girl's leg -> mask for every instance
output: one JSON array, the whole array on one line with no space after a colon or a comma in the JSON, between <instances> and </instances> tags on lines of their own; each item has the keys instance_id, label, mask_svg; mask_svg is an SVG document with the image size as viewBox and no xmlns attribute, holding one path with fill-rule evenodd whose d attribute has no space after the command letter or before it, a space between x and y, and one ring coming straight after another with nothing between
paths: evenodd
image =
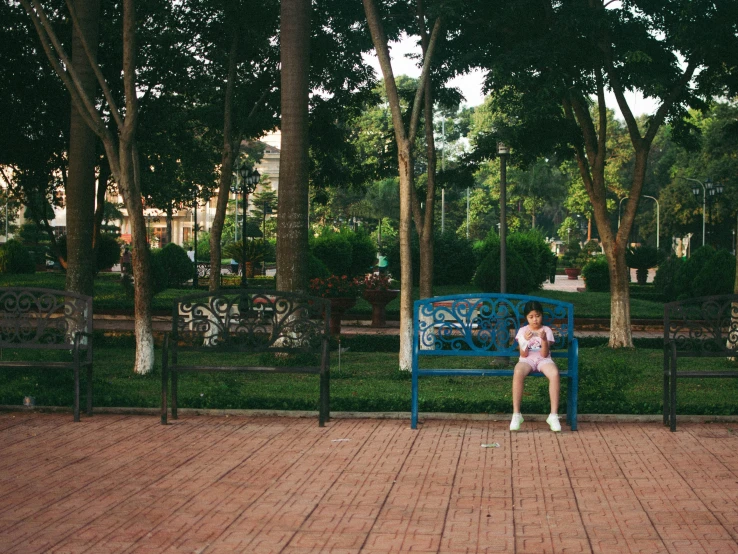
<instances>
[{"instance_id":1,"label":"girl's leg","mask_svg":"<svg viewBox=\"0 0 738 554\"><path fill-rule=\"evenodd\" d=\"M540 371L549 379L549 390L551 409L551 414L558 414L560 383L559 371L556 365L552 363L548 363L539 366Z\"/></svg>"},{"instance_id":2,"label":"girl's leg","mask_svg":"<svg viewBox=\"0 0 738 554\"><path fill-rule=\"evenodd\" d=\"M513 408L513 413L520 413L521 409L522 398L524 387L524 380L527 375L529 375L532 370L531 366L524 362L518 362L514 369L512 390Z\"/></svg>"}]
</instances>

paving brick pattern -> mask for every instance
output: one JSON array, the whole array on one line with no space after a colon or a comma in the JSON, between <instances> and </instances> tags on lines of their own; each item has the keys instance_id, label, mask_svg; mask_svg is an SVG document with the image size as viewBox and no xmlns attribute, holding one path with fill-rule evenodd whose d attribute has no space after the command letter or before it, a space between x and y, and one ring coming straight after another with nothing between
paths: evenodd
<instances>
[{"instance_id":1,"label":"paving brick pattern","mask_svg":"<svg viewBox=\"0 0 738 554\"><path fill-rule=\"evenodd\" d=\"M415 432L402 420L335 419L322 429L311 419L239 417L186 417L163 427L155 417L98 415L74 425L67 414L0 413L0 552L7 553L130 553L448 553L505 552L522 554L565 553L738 553L738 424L680 424L677 434L658 424L582 423L578 432L551 433L543 422L525 422L521 432L510 434L506 422L427 420ZM481 447L496 442L500 448Z\"/></svg>"}]
</instances>

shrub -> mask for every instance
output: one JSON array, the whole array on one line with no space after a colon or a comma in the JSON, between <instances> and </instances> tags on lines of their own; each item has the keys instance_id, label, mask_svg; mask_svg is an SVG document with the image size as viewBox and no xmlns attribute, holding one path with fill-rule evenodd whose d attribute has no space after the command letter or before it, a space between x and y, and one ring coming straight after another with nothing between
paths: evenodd
<instances>
[{"instance_id":1,"label":"shrub","mask_svg":"<svg viewBox=\"0 0 738 554\"><path fill-rule=\"evenodd\" d=\"M168 288L168 278L166 266L162 257L162 250L150 251L150 262L152 286L152 295L162 292ZM132 256L136 256L136 252L134 252Z\"/></svg>"},{"instance_id":2,"label":"shrub","mask_svg":"<svg viewBox=\"0 0 738 554\"><path fill-rule=\"evenodd\" d=\"M178 245L170 242L157 252L156 256L161 262L166 273L165 279L169 287L179 287L194 277L195 267L183 248Z\"/></svg>"},{"instance_id":3,"label":"shrub","mask_svg":"<svg viewBox=\"0 0 738 554\"><path fill-rule=\"evenodd\" d=\"M348 238L344 234L331 232L327 232L322 235L311 240L310 248L312 253L326 266L331 274L340 275L350 275L353 267L352 262L352 245ZM373 264L373 257L369 264Z\"/></svg>"},{"instance_id":4,"label":"shrub","mask_svg":"<svg viewBox=\"0 0 738 554\"><path fill-rule=\"evenodd\" d=\"M709 261L709 264L705 264L695 278L692 289L694 296L708 296L722 294L732 294L734 290L735 277L736 273L736 261L734 256L730 254L727 250L721 249L716 252Z\"/></svg>"},{"instance_id":5,"label":"shrub","mask_svg":"<svg viewBox=\"0 0 738 554\"><path fill-rule=\"evenodd\" d=\"M17 240L10 240L0 247L0 273L13 274L31 274L35 273L35 262L29 250Z\"/></svg>"},{"instance_id":6,"label":"shrub","mask_svg":"<svg viewBox=\"0 0 738 554\"><path fill-rule=\"evenodd\" d=\"M675 256L671 256L659 264L653 283L656 292L661 294L666 301L675 301L679 294L677 288L677 277L685 262L682 258Z\"/></svg>"},{"instance_id":7,"label":"shrub","mask_svg":"<svg viewBox=\"0 0 738 554\"><path fill-rule=\"evenodd\" d=\"M675 283L675 291L677 299L691 298L697 296L694 292L693 285L697 276L704 267L709 265L712 258L715 254L714 249L708 245L696 249L683 265L676 276Z\"/></svg>"},{"instance_id":8,"label":"shrub","mask_svg":"<svg viewBox=\"0 0 738 554\"><path fill-rule=\"evenodd\" d=\"M527 263L514 249L507 249L507 292L514 294L526 294L539 288L540 284L535 282L534 276ZM490 252L477 269L473 279L473 284L483 292L500 292L500 255L498 246L497 251Z\"/></svg>"},{"instance_id":9,"label":"shrub","mask_svg":"<svg viewBox=\"0 0 738 554\"><path fill-rule=\"evenodd\" d=\"M597 256L588 262L582 269L582 276L584 277L587 291L592 292L610 292L610 278L608 262L605 256Z\"/></svg>"},{"instance_id":10,"label":"shrub","mask_svg":"<svg viewBox=\"0 0 738 554\"><path fill-rule=\"evenodd\" d=\"M572 241L568 243L567 248L561 259L561 266L565 268L577 268L581 269L589 260L589 256L587 251L583 250L579 242L573 239Z\"/></svg>"},{"instance_id":11,"label":"shrub","mask_svg":"<svg viewBox=\"0 0 738 554\"><path fill-rule=\"evenodd\" d=\"M474 258L471 242L467 239L460 237L453 232L449 231L436 235L434 247L434 285L450 285L469 284L474 275L476 265L469 262Z\"/></svg>"},{"instance_id":12,"label":"shrub","mask_svg":"<svg viewBox=\"0 0 738 554\"><path fill-rule=\"evenodd\" d=\"M96 262L96 270L108 269L120 261L121 249L118 241L115 236L108 234L101 234L98 239L97 243Z\"/></svg>"},{"instance_id":13,"label":"shrub","mask_svg":"<svg viewBox=\"0 0 738 554\"><path fill-rule=\"evenodd\" d=\"M345 231L341 234L347 238L351 248L351 262L348 275L354 276L361 275L371 272L376 258L376 247L367 232L361 229L355 232Z\"/></svg>"},{"instance_id":14,"label":"shrub","mask_svg":"<svg viewBox=\"0 0 738 554\"><path fill-rule=\"evenodd\" d=\"M626 263L629 268L647 270L658 265L658 251L656 248L648 246L640 246L633 248L626 249Z\"/></svg>"},{"instance_id":15,"label":"shrub","mask_svg":"<svg viewBox=\"0 0 738 554\"><path fill-rule=\"evenodd\" d=\"M308 279L311 280L317 278L326 278L330 276L330 272L323 262L319 259L313 254L309 252L308 257Z\"/></svg>"},{"instance_id":16,"label":"shrub","mask_svg":"<svg viewBox=\"0 0 738 554\"><path fill-rule=\"evenodd\" d=\"M507 241L507 250L513 250L524 258L534 276L534 280L539 286L549 278L550 274L550 249L543 235L534 229L526 232L510 234Z\"/></svg>"}]
</instances>

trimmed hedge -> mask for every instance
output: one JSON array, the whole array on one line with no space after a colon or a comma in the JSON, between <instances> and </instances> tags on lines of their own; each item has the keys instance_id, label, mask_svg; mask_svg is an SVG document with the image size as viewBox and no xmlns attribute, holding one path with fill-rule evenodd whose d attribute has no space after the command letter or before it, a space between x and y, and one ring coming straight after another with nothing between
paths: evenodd
<instances>
[{"instance_id":1,"label":"trimmed hedge","mask_svg":"<svg viewBox=\"0 0 738 554\"><path fill-rule=\"evenodd\" d=\"M587 263L582 270L582 275L585 280L586 290L589 292L610 292L610 279L608 262L605 256L598 256Z\"/></svg>"},{"instance_id":2,"label":"trimmed hedge","mask_svg":"<svg viewBox=\"0 0 738 554\"><path fill-rule=\"evenodd\" d=\"M31 274L35 273L35 261L29 250L19 241L12 239L0 246L0 273L13 274Z\"/></svg>"}]
</instances>

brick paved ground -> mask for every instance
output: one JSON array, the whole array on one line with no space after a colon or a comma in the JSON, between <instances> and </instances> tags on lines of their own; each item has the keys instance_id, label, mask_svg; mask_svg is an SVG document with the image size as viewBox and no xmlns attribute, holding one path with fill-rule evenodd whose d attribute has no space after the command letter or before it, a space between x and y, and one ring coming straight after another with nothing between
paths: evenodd
<instances>
[{"instance_id":1,"label":"brick paved ground","mask_svg":"<svg viewBox=\"0 0 738 554\"><path fill-rule=\"evenodd\" d=\"M157 417L98 415L73 425L70 414L0 413L0 551L4 553L61 552L226 552L265 553L510 552L536 554L574 552L693 553L738 552L738 424L680 424L676 434L657 424L581 423L579 432L551 433L543 422L525 423L522 431L511 435L505 422L428 420L415 432L402 420L334 420L321 430L314 419L188 416L168 426L160 426ZM481 448L496 441L500 448Z\"/></svg>"}]
</instances>

